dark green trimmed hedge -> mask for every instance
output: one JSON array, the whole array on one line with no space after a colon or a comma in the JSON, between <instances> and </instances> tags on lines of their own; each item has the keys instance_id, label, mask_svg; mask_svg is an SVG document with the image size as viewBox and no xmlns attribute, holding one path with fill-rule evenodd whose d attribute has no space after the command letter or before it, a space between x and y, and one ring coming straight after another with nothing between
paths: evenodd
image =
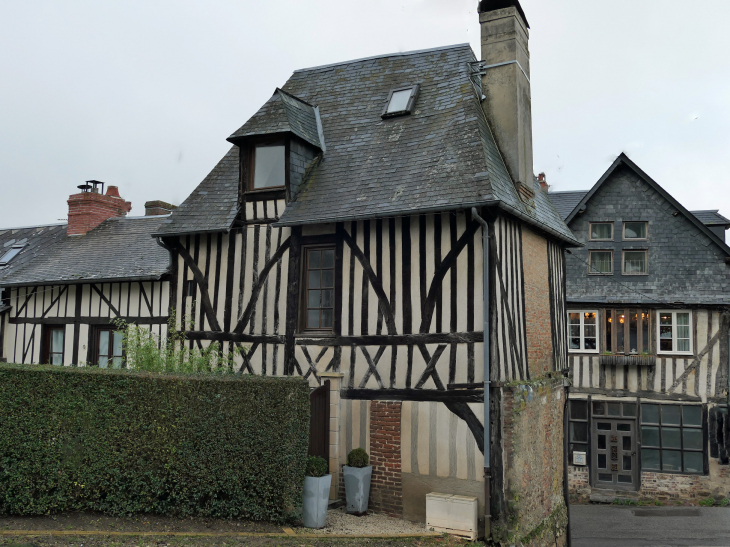
<instances>
[{"instance_id":1,"label":"dark green trimmed hedge","mask_svg":"<svg viewBox=\"0 0 730 547\"><path fill-rule=\"evenodd\" d=\"M90 510L113 514L148 513L236 518L282 522L290 518L300 504L307 455L309 424L309 387L302 379L227 376L165 375L98 369L40 366L0 365L0 514L36 515L59 511Z\"/></svg>"}]
</instances>

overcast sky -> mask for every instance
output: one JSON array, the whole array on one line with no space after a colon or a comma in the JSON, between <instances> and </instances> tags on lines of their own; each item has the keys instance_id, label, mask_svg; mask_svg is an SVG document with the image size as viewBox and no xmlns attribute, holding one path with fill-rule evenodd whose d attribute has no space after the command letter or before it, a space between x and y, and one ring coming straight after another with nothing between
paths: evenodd
<instances>
[{"instance_id":1,"label":"overcast sky","mask_svg":"<svg viewBox=\"0 0 730 547\"><path fill-rule=\"evenodd\" d=\"M132 215L143 215L145 200L161 199L179 205L230 147L225 139L248 119L296 69L369 56L469 42L479 57L479 26L475 0L300 0L296 2L249 0L63 0L0 0L0 228L48 223L67 218L67 198L88 178L119 186L121 195L133 204ZM531 27L534 172L544 171L555 190L586 189L593 185L619 153L623 151L689 209L717 209L730 218L730 32L729 0L521 0Z\"/></svg>"}]
</instances>

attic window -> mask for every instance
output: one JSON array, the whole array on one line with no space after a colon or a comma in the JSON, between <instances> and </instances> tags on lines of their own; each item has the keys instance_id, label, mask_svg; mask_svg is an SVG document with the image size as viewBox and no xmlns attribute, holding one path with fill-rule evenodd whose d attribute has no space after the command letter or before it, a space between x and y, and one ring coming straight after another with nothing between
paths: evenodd
<instances>
[{"instance_id":1,"label":"attic window","mask_svg":"<svg viewBox=\"0 0 730 547\"><path fill-rule=\"evenodd\" d=\"M251 190L256 190L280 187L285 186L285 152L286 148L284 142L279 142L268 144L255 146L252 156L253 167L252 171Z\"/></svg>"},{"instance_id":2,"label":"attic window","mask_svg":"<svg viewBox=\"0 0 730 547\"><path fill-rule=\"evenodd\" d=\"M419 85L395 89L390 92L386 105L381 117L386 118L410 114L418 95L419 89Z\"/></svg>"},{"instance_id":3,"label":"attic window","mask_svg":"<svg viewBox=\"0 0 730 547\"><path fill-rule=\"evenodd\" d=\"M20 253L24 246L25 245L14 245L6 252L0 258L0 266L4 266L8 264L12 259Z\"/></svg>"}]
</instances>

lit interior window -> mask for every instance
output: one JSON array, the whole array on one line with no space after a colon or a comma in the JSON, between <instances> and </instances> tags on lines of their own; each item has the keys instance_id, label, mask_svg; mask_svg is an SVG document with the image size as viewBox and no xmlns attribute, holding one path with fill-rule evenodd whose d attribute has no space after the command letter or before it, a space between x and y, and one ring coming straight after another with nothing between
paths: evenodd
<instances>
[{"instance_id":1,"label":"lit interior window","mask_svg":"<svg viewBox=\"0 0 730 547\"><path fill-rule=\"evenodd\" d=\"M253 189L258 189L276 187L280 187L285 185L285 146L280 144L267 146L265 145L255 146Z\"/></svg>"}]
</instances>

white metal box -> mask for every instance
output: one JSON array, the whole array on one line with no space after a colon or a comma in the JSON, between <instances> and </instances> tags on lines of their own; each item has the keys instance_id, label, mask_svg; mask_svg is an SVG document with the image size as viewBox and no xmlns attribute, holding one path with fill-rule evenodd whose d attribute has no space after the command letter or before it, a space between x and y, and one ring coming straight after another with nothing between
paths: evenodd
<instances>
[{"instance_id":1,"label":"white metal box","mask_svg":"<svg viewBox=\"0 0 730 547\"><path fill-rule=\"evenodd\" d=\"M432 492L426 495L426 518L427 526L435 531L461 536L476 541L478 534L478 498L449 494Z\"/></svg>"}]
</instances>

